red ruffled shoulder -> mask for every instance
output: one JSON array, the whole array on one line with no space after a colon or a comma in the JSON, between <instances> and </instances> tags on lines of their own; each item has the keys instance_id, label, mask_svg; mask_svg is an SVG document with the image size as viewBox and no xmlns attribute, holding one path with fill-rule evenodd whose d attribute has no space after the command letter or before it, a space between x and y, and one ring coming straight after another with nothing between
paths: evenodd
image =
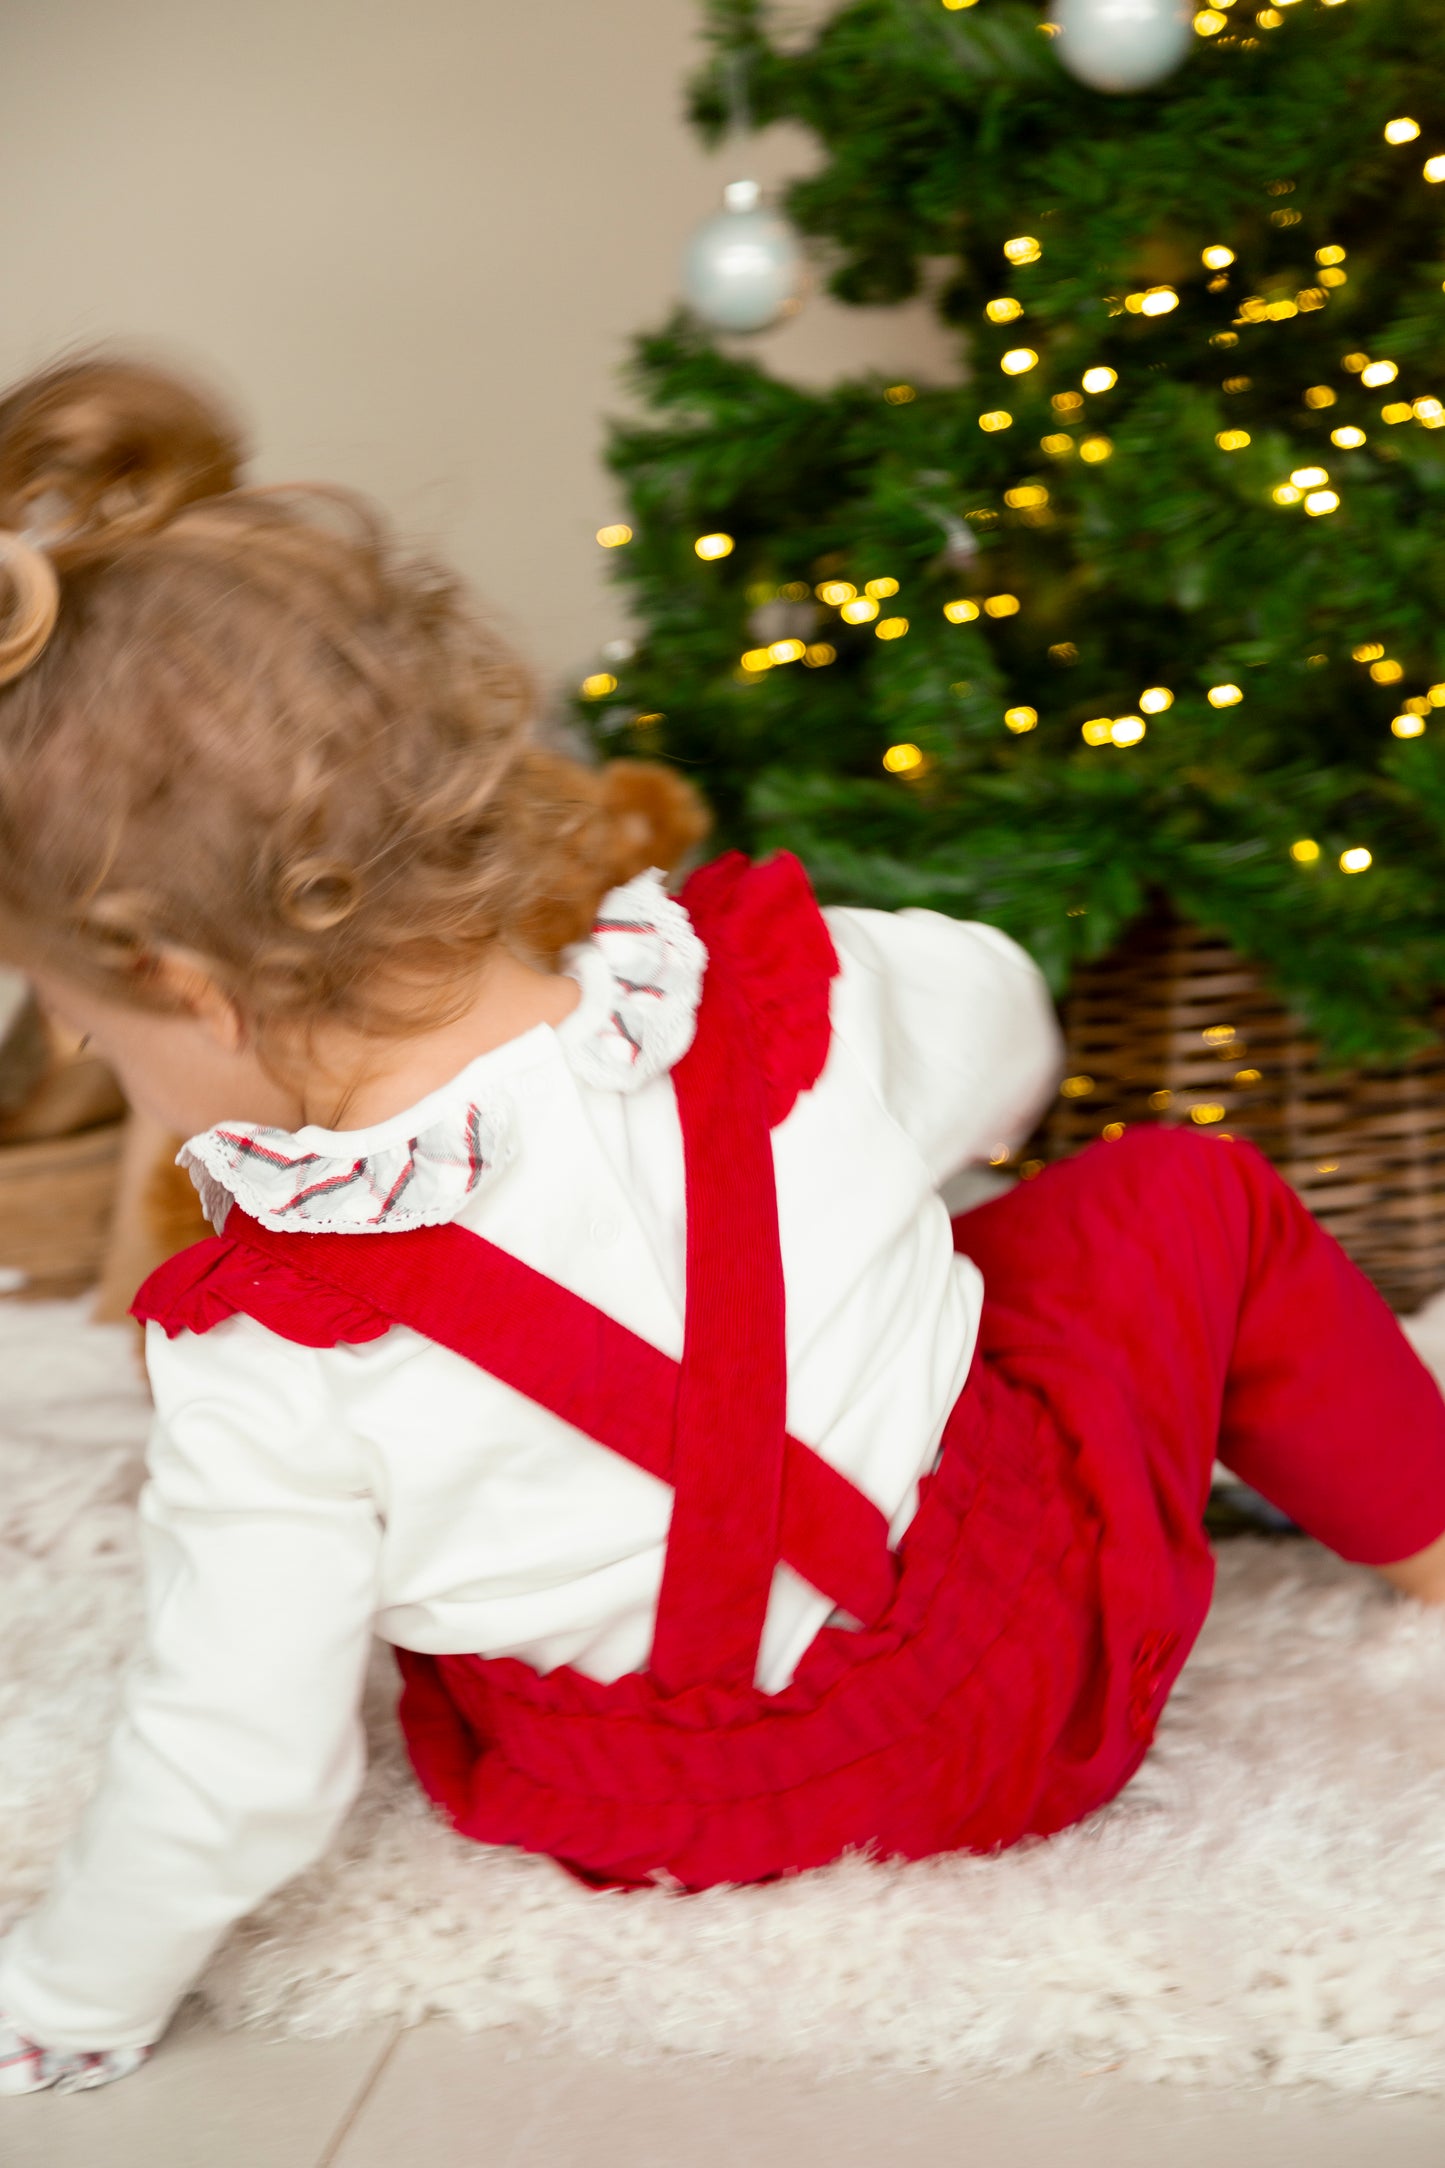
<instances>
[{"instance_id":1,"label":"red ruffled shoulder","mask_svg":"<svg viewBox=\"0 0 1445 2168\"><path fill-rule=\"evenodd\" d=\"M803 865L791 853L781 852L759 865L734 851L695 871L679 896L703 941L730 968L752 1011L767 1088L770 1125L776 1127L790 1112L798 1096L816 1083L827 1059L831 1033L829 1010L831 983L840 968L837 955Z\"/></svg>"},{"instance_id":2,"label":"red ruffled shoulder","mask_svg":"<svg viewBox=\"0 0 1445 2168\"><path fill-rule=\"evenodd\" d=\"M311 1277L289 1258L257 1249L243 1239L224 1235L203 1240L166 1261L144 1284L131 1308L139 1322L158 1322L172 1339L183 1331L206 1333L236 1314L244 1314L293 1344L319 1348L370 1341L387 1332L392 1321L363 1300L340 1292Z\"/></svg>"}]
</instances>

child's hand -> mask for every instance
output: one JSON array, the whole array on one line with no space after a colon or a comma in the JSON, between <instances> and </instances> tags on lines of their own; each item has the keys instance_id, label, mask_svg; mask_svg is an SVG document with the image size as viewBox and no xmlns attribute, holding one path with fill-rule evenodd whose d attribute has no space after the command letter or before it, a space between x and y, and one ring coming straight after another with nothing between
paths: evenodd
<instances>
[{"instance_id":1,"label":"child's hand","mask_svg":"<svg viewBox=\"0 0 1445 2168\"><path fill-rule=\"evenodd\" d=\"M72 2092L96 2088L130 2074L148 2060L152 2050L148 2047L91 2052L44 2048L28 2040L0 2016L0 2096L28 2093L54 2087L58 2092Z\"/></svg>"}]
</instances>

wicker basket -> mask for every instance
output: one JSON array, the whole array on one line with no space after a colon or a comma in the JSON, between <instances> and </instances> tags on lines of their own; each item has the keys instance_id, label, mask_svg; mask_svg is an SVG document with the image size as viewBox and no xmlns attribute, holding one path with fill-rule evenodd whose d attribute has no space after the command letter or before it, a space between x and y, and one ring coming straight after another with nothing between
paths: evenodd
<instances>
[{"instance_id":1,"label":"wicker basket","mask_svg":"<svg viewBox=\"0 0 1445 2168\"><path fill-rule=\"evenodd\" d=\"M0 1266L8 1290L33 1297L52 1297L82 1292L98 1281L108 1240L125 1124L117 1120L72 1136L39 1142L9 1144L0 1149Z\"/></svg>"},{"instance_id":2,"label":"wicker basket","mask_svg":"<svg viewBox=\"0 0 1445 2168\"><path fill-rule=\"evenodd\" d=\"M1314 1045L1252 967L1222 939L1161 914L1138 925L1108 958L1078 970L1064 1010L1070 1074L1031 1151L1052 1160L1136 1121L1193 1122L1216 1135L1249 1138L1266 1154L1398 1311L1411 1311L1445 1285L1445 1041L1391 1072L1330 1071L1320 1066Z\"/></svg>"}]
</instances>

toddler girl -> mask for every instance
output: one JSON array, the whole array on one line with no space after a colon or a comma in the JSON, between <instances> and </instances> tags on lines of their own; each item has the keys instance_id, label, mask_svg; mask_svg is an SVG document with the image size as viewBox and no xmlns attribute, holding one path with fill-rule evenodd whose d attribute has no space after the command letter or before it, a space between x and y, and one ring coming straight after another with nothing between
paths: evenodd
<instances>
[{"instance_id":1,"label":"toddler girl","mask_svg":"<svg viewBox=\"0 0 1445 2168\"><path fill-rule=\"evenodd\" d=\"M1026 1134L1056 1081L1060 1044L1039 974L1007 938L924 911L819 910L795 860L718 859L673 896L647 871L606 893L589 936L555 954L557 935L627 862L606 787L532 745L529 682L441 573L404 561L350 498L238 487L234 438L208 401L154 371L99 361L49 373L0 404L0 930L53 1009L110 1057L137 1108L176 1128L216 1235L164 1266L140 1295L157 1414L140 1512L150 1617L98 1790L47 1894L0 1954L7 2086L101 2083L141 2061L226 1929L327 1847L362 1781L361 1685L374 1632L398 1649L402 1724L421 1784L464 1836L545 1851L597 1884L765 1880L863 1847L905 1858L1053 1832L1110 1800L1136 1768L1208 1607L1212 1567L1200 1523L1215 1455L1332 1547L1433 1601L1445 1598L1445 1403L1376 1294L1252 1149L1173 1130L1104 1143L950 1225L938 1185Z\"/></svg>"}]
</instances>

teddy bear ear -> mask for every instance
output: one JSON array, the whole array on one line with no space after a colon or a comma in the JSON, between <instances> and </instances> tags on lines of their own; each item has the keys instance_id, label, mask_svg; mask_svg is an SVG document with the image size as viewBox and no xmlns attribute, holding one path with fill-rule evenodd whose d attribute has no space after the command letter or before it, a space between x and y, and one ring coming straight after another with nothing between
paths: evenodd
<instances>
[{"instance_id":1,"label":"teddy bear ear","mask_svg":"<svg viewBox=\"0 0 1445 2168\"><path fill-rule=\"evenodd\" d=\"M674 770L660 763L637 760L617 760L606 765L600 772L604 803L615 822L615 851L612 886L654 866L673 873L709 831L712 817L697 789Z\"/></svg>"}]
</instances>

